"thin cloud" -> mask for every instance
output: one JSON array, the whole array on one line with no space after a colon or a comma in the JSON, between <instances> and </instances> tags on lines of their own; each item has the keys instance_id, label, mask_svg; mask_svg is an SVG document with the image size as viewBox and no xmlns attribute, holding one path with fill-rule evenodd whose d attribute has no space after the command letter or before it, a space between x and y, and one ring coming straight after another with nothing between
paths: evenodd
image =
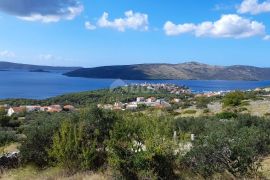
<instances>
[{"instance_id":1,"label":"thin cloud","mask_svg":"<svg viewBox=\"0 0 270 180\"><path fill-rule=\"evenodd\" d=\"M97 27L90 22L88 21L86 21L85 24L85 28L88 30L95 30Z\"/></svg>"},{"instance_id":2,"label":"thin cloud","mask_svg":"<svg viewBox=\"0 0 270 180\"><path fill-rule=\"evenodd\" d=\"M97 23L98 26L102 28L110 28L115 29L119 31L124 32L126 29L141 30L145 31L148 30L148 16L147 14L139 13L134 13L132 10L125 12L125 17L123 18L118 18L111 21L109 19L109 14L106 12L104 12L102 16L99 19Z\"/></svg>"},{"instance_id":3,"label":"thin cloud","mask_svg":"<svg viewBox=\"0 0 270 180\"><path fill-rule=\"evenodd\" d=\"M241 14L249 13L250 14L254 15L263 13L268 12L270 12L270 1L265 1L261 3L260 4L258 0L243 0L243 2L241 4L238 8L237 12Z\"/></svg>"},{"instance_id":4,"label":"thin cloud","mask_svg":"<svg viewBox=\"0 0 270 180\"><path fill-rule=\"evenodd\" d=\"M28 21L40 21L45 23L56 22L57 22L64 19L65 20L72 20L82 12L84 8L82 4L77 0L22 0L1 0L0 3L0 10L11 15L13 15L19 18L20 19Z\"/></svg>"},{"instance_id":5,"label":"thin cloud","mask_svg":"<svg viewBox=\"0 0 270 180\"><path fill-rule=\"evenodd\" d=\"M16 54L14 52L6 50L2 50L4 51L0 51L0 58L15 58L16 56Z\"/></svg>"},{"instance_id":6,"label":"thin cloud","mask_svg":"<svg viewBox=\"0 0 270 180\"><path fill-rule=\"evenodd\" d=\"M263 39L263 40L268 41L270 41L270 35L266 35Z\"/></svg>"}]
</instances>

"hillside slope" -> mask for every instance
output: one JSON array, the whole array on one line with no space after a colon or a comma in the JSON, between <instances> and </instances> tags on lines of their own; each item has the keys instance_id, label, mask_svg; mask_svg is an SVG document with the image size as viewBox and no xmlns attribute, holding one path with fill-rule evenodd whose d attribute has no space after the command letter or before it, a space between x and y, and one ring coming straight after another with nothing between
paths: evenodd
<instances>
[{"instance_id":1,"label":"hillside slope","mask_svg":"<svg viewBox=\"0 0 270 180\"><path fill-rule=\"evenodd\" d=\"M3 70L26 70L31 71L38 70L49 71L51 70L71 71L82 68L80 67L64 67L48 66L35 65L25 64L21 64L17 63L7 62L0 61L0 69Z\"/></svg>"},{"instance_id":2,"label":"hillside slope","mask_svg":"<svg viewBox=\"0 0 270 180\"><path fill-rule=\"evenodd\" d=\"M92 68L83 68L72 71L64 74L73 77L99 78L110 78L117 79L136 80L159 79L172 79L195 80L270 80L270 68L263 68L248 66L215 66L194 62L187 62L189 63L175 64L144 64L132 65L112 66L108 66Z\"/></svg>"}]
</instances>

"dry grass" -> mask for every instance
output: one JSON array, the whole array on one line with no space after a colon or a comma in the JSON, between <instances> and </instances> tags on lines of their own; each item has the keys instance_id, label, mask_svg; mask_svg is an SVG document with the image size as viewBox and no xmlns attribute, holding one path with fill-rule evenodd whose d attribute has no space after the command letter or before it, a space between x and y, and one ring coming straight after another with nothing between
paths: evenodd
<instances>
[{"instance_id":1,"label":"dry grass","mask_svg":"<svg viewBox=\"0 0 270 180\"><path fill-rule=\"evenodd\" d=\"M247 108L251 114L252 115L259 116L263 116L268 113L270 113L270 101L268 100L260 100L258 101L251 101L249 106L247 106Z\"/></svg>"},{"instance_id":2,"label":"dry grass","mask_svg":"<svg viewBox=\"0 0 270 180\"><path fill-rule=\"evenodd\" d=\"M210 112L214 114L221 113L223 111L222 106L223 105L219 102L214 102L210 104L208 104L208 108Z\"/></svg>"},{"instance_id":3,"label":"dry grass","mask_svg":"<svg viewBox=\"0 0 270 180\"><path fill-rule=\"evenodd\" d=\"M248 109L242 113L249 113L254 116L259 116L261 117L267 115L269 116L270 114L270 100L259 100L255 101L249 101L249 104L242 106ZM220 113L225 110L222 108L222 104L219 102L214 102L208 105L209 113L210 114L215 114ZM184 110L195 110L198 112L194 115L187 115L189 116L193 116L197 117L201 115L203 115L203 113L201 109L198 109L194 106ZM177 112L182 113L181 109ZM187 116L186 114L185 116Z\"/></svg>"},{"instance_id":4,"label":"dry grass","mask_svg":"<svg viewBox=\"0 0 270 180\"><path fill-rule=\"evenodd\" d=\"M6 153L18 151L18 149L20 145L19 143L11 143L11 144L1 147L0 148L0 155Z\"/></svg>"},{"instance_id":5,"label":"dry grass","mask_svg":"<svg viewBox=\"0 0 270 180\"><path fill-rule=\"evenodd\" d=\"M5 152L11 152L18 151L18 149L20 145L19 143L14 143L10 144L4 147L3 150Z\"/></svg>"},{"instance_id":6,"label":"dry grass","mask_svg":"<svg viewBox=\"0 0 270 180\"><path fill-rule=\"evenodd\" d=\"M263 177L267 178L265 179L270 179L270 156L266 158L262 161L262 169L260 171Z\"/></svg>"},{"instance_id":7,"label":"dry grass","mask_svg":"<svg viewBox=\"0 0 270 180\"><path fill-rule=\"evenodd\" d=\"M31 166L21 168L12 170L6 172L2 175L0 177L1 180L29 180L33 179L38 180L106 180L111 179L106 175L101 173L83 172L79 172L71 175L67 175L70 173L62 169L54 167L55 168L49 168L44 170L40 170Z\"/></svg>"}]
</instances>

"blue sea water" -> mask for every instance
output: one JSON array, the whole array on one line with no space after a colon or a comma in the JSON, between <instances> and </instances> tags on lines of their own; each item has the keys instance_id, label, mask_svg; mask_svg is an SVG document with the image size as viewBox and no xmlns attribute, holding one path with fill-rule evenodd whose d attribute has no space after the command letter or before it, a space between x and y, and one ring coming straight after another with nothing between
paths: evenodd
<instances>
[{"instance_id":1,"label":"blue sea water","mask_svg":"<svg viewBox=\"0 0 270 180\"><path fill-rule=\"evenodd\" d=\"M253 89L259 87L263 87L270 86L270 81L229 81L209 80L205 81L197 80L147 80L122 81L111 79L97 79L79 78L67 77L60 74L62 73L43 73L37 72L15 71L0 71L0 99L9 98L24 98L39 99L43 99L69 93L101 89L105 88L109 88L113 86L125 83L129 84L132 83L142 83L146 82L153 83L171 83L179 85L184 85L190 87L192 91L197 92L209 91L232 90L244 90Z\"/></svg>"}]
</instances>

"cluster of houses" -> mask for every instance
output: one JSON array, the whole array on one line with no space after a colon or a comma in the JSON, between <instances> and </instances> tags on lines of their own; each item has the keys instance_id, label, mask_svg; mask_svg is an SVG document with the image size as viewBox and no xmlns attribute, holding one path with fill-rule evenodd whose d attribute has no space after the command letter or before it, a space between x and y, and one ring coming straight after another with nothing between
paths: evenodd
<instances>
[{"instance_id":1,"label":"cluster of houses","mask_svg":"<svg viewBox=\"0 0 270 180\"><path fill-rule=\"evenodd\" d=\"M219 96L223 96L228 93L232 91L208 91L210 92L206 92L200 93L195 95L195 97L212 97Z\"/></svg>"},{"instance_id":2,"label":"cluster of houses","mask_svg":"<svg viewBox=\"0 0 270 180\"><path fill-rule=\"evenodd\" d=\"M147 88L148 90L159 91L165 91L172 94L178 94L176 95L183 94L191 93L190 89L184 86L180 86L173 84L166 84L162 83L154 84L148 83L145 83L141 84L134 84L131 86L140 87Z\"/></svg>"},{"instance_id":3,"label":"cluster of houses","mask_svg":"<svg viewBox=\"0 0 270 180\"><path fill-rule=\"evenodd\" d=\"M62 107L61 105L56 105L44 106L34 105L20 106L14 107L7 105L0 105L0 108L5 110L7 112L7 116L11 116L15 114L19 114L27 112L27 113L32 112L46 112L55 113L63 111L74 111L75 109L75 107L71 105L66 105Z\"/></svg>"},{"instance_id":4,"label":"cluster of houses","mask_svg":"<svg viewBox=\"0 0 270 180\"><path fill-rule=\"evenodd\" d=\"M171 107L171 104L163 99L158 99L154 97L144 98L146 97L138 97L137 96L136 101L128 102L129 103L116 102L113 104L98 104L98 107L103 109L110 110L135 110L141 105L148 107L152 107L160 109L167 108ZM179 99L174 99L175 102L179 102L181 100Z\"/></svg>"}]
</instances>

